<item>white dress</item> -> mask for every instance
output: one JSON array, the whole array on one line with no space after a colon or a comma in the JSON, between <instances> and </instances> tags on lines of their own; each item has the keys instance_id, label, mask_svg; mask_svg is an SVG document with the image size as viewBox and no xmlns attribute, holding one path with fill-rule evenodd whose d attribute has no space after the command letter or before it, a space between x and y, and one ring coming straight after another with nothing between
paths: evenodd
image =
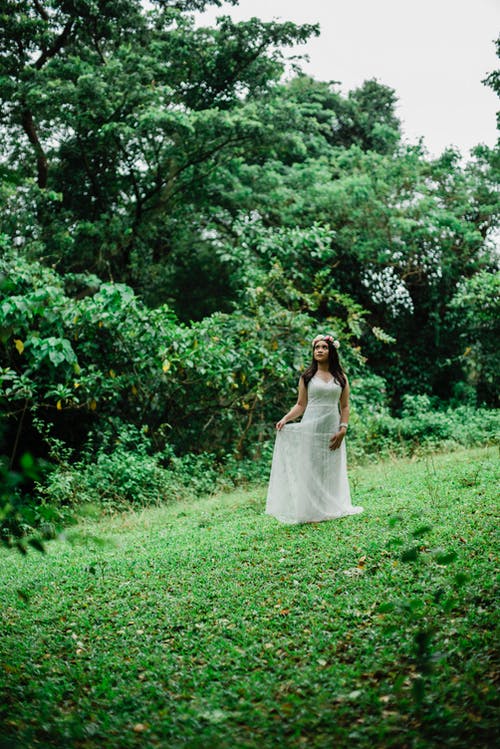
<instances>
[{"instance_id":1,"label":"white dress","mask_svg":"<svg viewBox=\"0 0 500 749\"><path fill-rule=\"evenodd\" d=\"M329 441L338 430L340 420L339 401L342 391L341 386L332 378L328 383L316 374L308 383L308 403L300 423L287 424L277 433L267 498L266 512L284 523L291 524L322 521L362 512L364 508L352 506L347 473L345 440L337 450L329 450Z\"/></svg>"}]
</instances>

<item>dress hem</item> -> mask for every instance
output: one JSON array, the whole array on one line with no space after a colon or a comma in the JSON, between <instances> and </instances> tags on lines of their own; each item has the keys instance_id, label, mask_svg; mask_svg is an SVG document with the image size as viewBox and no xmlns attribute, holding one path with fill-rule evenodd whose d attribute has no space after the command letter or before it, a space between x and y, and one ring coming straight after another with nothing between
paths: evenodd
<instances>
[{"instance_id":1,"label":"dress hem","mask_svg":"<svg viewBox=\"0 0 500 749\"><path fill-rule=\"evenodd\" d=\"M270 515L283 524L290 525L295 525L322 522L359 514L363 512L365 508L357 506L359 507L353 507L349 510L336 514L329 515L318 518L296 519L285 516L275 515L272 511L266 510L265 514Z\"/></svg>"}]
</instances>

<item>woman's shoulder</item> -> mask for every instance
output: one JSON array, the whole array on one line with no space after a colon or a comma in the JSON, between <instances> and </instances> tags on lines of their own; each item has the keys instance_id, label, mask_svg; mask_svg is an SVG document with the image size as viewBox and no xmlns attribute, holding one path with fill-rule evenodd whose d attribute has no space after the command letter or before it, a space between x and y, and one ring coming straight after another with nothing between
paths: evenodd
<instances>
[{"instance_id":1,"label":"woman's shoulder","mask_svg":"<svg viewBox=\"0 0 500 749\"><path fill-rule=\"evenodd\" d=\"M302 383L307 386L307 385L314 374L311 367L309 367L305 370L304 370L300 376L299 383Z\"/></svg>"},{"instance_id":2,"label":"woman's shoulder","mask_svg":"<svg viewBox=\"0 0 500 749\"><path fill-rule=\"evenodd\" d=\"M347 386L348 389L349 385L347 375L342 371L341 373L337 372L333 372L332 374L334 382L338 385L344 390Z\"/></svg>"},{"instance_id":3,"label":"woman's shoulder","mask_svg":"<svg viewBox=\"0 0 500 749\"><path fill-rule=\"evenodd\" d=\"M350 387L348 378L346 374L344 372L343 374L343 378L344 376L345 383L342 387L344 395L345 394L349 394L350 390Z\"/></svg>"}]
</instances>

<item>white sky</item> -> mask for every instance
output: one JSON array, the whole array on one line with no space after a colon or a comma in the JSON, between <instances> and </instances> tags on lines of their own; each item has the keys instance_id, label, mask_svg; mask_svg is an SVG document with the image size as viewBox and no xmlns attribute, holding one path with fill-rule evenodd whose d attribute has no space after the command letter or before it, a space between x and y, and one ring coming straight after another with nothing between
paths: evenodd
<instances>
[{"instance_id":1,"label":"white sky","mask_svg":"<svg viewBox=\"0 0 500 749\"><path fill-rule=\"evenodd\" d=\"M303 64L303 70L318 80L339 82L343 93L372 78L395 89L398 100L397 114L401 119L406 140L413 143L422 137L430 154L437 157L447 145L457 146L464 157L475 144L482 143L492 146L497 142L496 115L500 102L493 90L481 83L488 73L500 67L500 61L496 55L494 41L500 32L500 0L361 0L240 0L237 7L210 8L201 18L204 24L212 25L217 16L228 14L238 21L255 16L263 20L288 20L300 23L320 23L322 34L294 51L308 54L311 62Z\"/></svg>"}]
</instances>

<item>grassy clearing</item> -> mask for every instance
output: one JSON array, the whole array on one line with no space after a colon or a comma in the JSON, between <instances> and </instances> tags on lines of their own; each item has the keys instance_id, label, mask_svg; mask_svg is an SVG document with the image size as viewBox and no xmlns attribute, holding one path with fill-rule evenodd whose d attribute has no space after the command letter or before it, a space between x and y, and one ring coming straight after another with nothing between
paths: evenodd
<instances>
[{"instance_id":1,"label":"grassy clearing","mask_svg":"<svg viewBox=\"0 0 500 749\"><path fill-rule=\"evenodd\" d=\"M53 542L44 558L34 552L24 559L9 551L0 556L0 581L2 586L1 693L2 738L8 746L102 748L159 747L371 747L490 747L494 740L494 622L495 512L497 451L492 448L357 468L351 472L354 501L365 506L365 514L316 525L285 527L263 514L265 487L180 505L84 523L82 535L68 533L68 542Z\"/></svg>"}]
</instances>

